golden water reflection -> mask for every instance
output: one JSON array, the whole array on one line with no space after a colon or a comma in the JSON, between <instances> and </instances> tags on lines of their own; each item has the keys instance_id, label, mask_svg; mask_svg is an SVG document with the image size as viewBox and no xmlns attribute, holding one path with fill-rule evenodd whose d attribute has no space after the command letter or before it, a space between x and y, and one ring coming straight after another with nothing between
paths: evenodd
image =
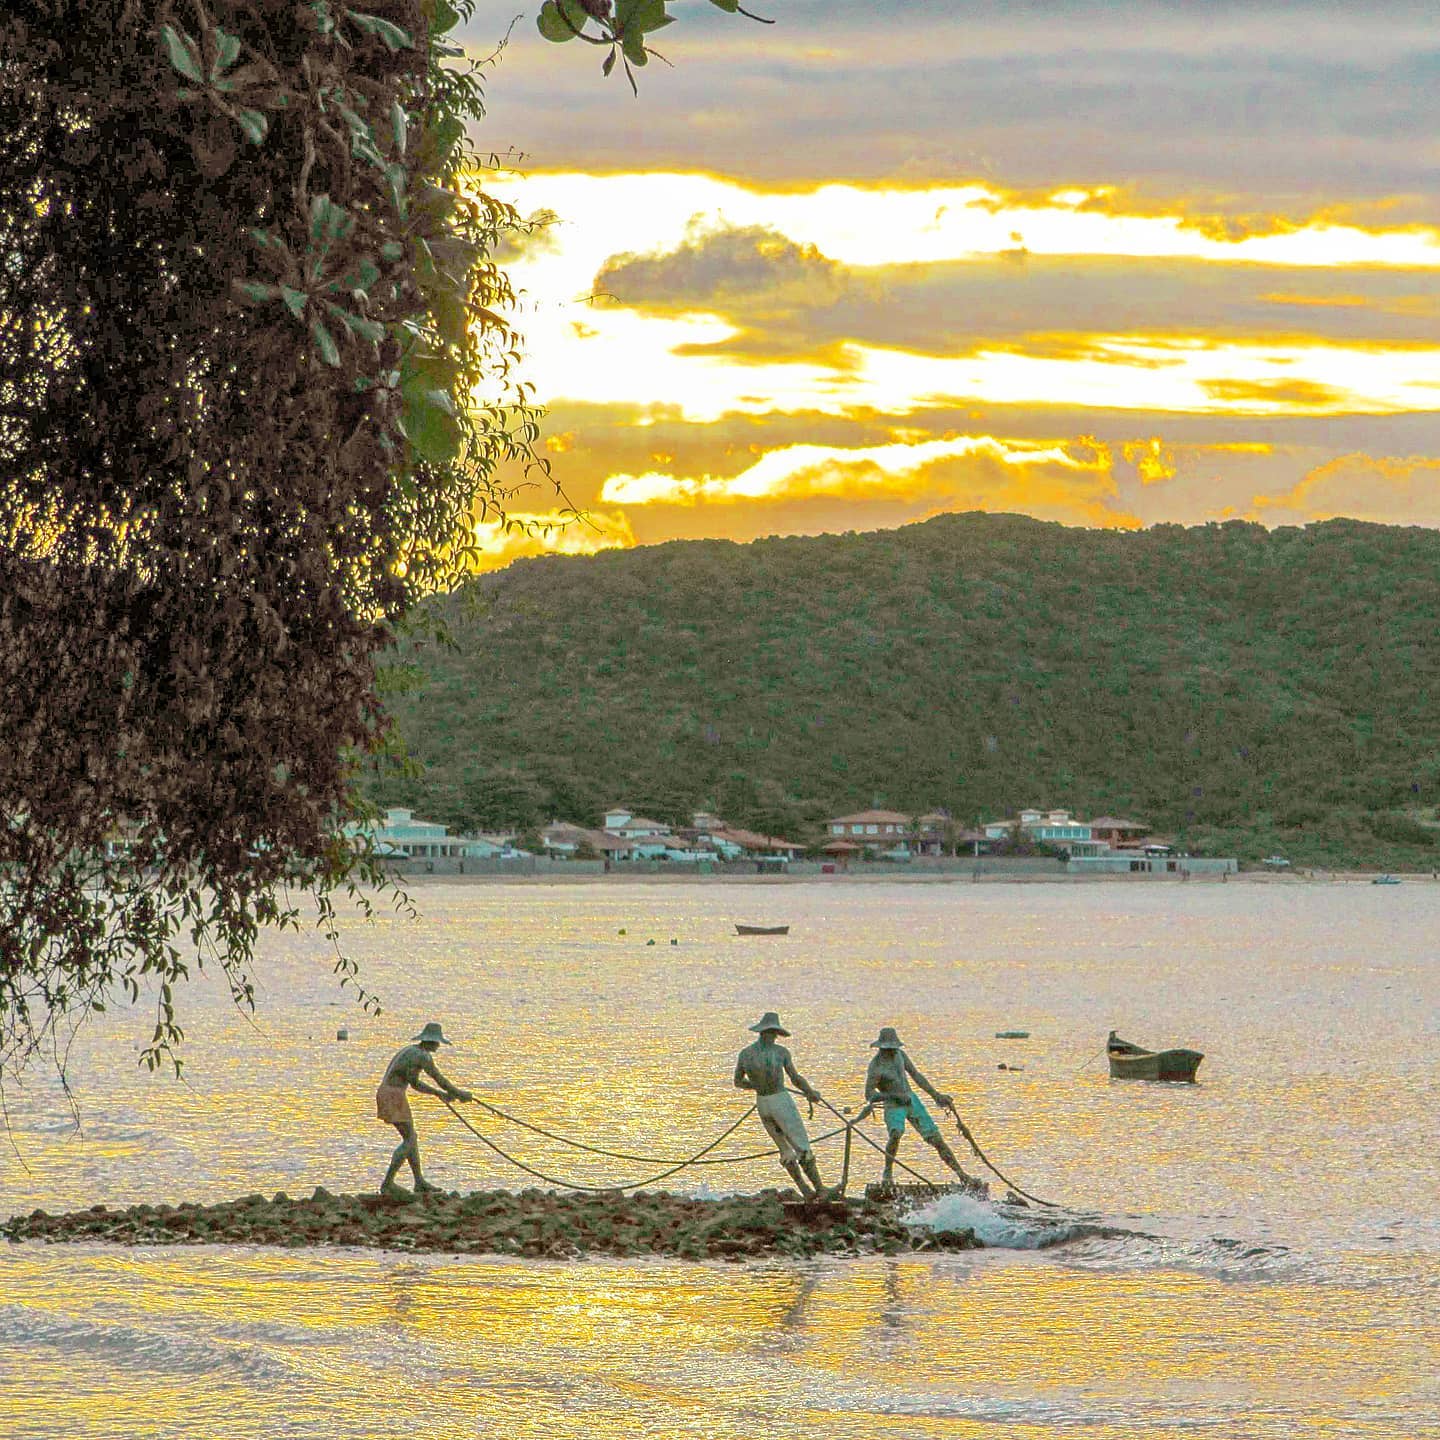
<instances>
[{"instance_id":1,"label":"golden water reflection","mask_svg":"<svg viewBox=\"0 0 1440 1440\"><path fill-rule=\"evenodd\" d=\"M142 1435L372 1435L382 1414L441 1436L497 1432L512 1436L780 1436L818 1425L825 1436L994 1434L1130 1435L1141 1417L1151 1436L1210 1429L1235 1438L1276 1435L1429 1436L1440 1432L1413 1409L1416 1396L1433 1395L1434 1317L1380 1289L1295 1283L1237 1287L1204 1275L1084 1273L1032 1257L1018 1263L985 1256L744 1267L650 1263L558 1265L327 1252L157 1251L125 1261L108 1253L25 1247L7 1258L7 1304L26 1310L26 1385L0 1385L0 1432L11 1437ZM1389 1402L1411 1417L1401 1432L1383 1414Z\"/></svg>"},{"instance_id":2,"label":"golden water reflection","mask_svg":"<svg viewBox=\"0 0 1440 1440\"><path fill-rule=\"evenodd\" d=\"M77 1136L43 1075L9 1102L27 1172L0 1160L0 1211L373 1187L394 1139L373 1117L373 1087L393 1047L432 1017L457 1037L441 1066L486 1099L602 1145L683 1154L745 1109L728 1076L751 1019L773 1006L790 1022L801 1071L839 1104L856 1101L877 1024L896 1024L930 1078L954 1091L990 1154L1028 1188L1082 1205L1116 1232L1048 1251L806 1264L546 1263L308 1249L9 1247L0 1252L0 1437L365 1437L403 1426L439 1437L829 1437L1217 1436L1440 1440L1440 1178L1433 1143L1440 1051L1415 1039L1440 997L1432 955L1440 888L817 886L430 887L418 926L388 916L353 945L390 1010L376 1023L337 1002L322 946L293 935L269 941L257 1030L204 988L191 996L189 1086L135 1068L136 1016L117 1010L81 1035L72 1069L85 1125ZM1208 1052L1199 1087L1112 1083L1094 1058L1112 1024L1138 1039L1192 1043ZM438 1181L465 1188L517 1182L436 1104L416 1104L426 1163ZM634 1171L496 1127L529 1160L596 1182ZM734 938L733 920L793 924L786 942L759 945ZM765 1160L705 1181L748 1189L778 1178ZM993 1038L1014 1025L1032 1031L1024 1044ZM862 1180L878 1162L858 1150Z\"/></svg>"}]
</instances>

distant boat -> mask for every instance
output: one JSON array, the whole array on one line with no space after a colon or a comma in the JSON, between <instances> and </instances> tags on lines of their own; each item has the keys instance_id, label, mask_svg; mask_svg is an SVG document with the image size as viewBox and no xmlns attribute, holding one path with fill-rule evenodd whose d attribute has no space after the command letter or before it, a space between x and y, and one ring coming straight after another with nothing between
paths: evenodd
<instances>
[{"instance_id":1,"label":"distant boat","mask_svg":"<svg viewBox=\"0 0 1440 1440\"><path fill-rule=\"evenodd\" d=\"M749 925L736 923L735 928L738 935L745 936L772 935L787 935L790 927L786 925L769 926Z\"/></svg>"},{"instance_id":2,"label":"distant boat","mask_svg":"<svg viewBox=\"0 0 1440 1440\"><path fill-rule=\"evenodd\" d=\"M1377 885L1397 885L1402 883L1401 878L1395 874L1385 873L1380 875L1373 877L1371 883Z\"/></svg>"},{"instance_id":3,"label":"distant boat","mask_svg":"<svg viewBox=\"0 0 1440 1440\"><path fill-rule=\"evenodd\" d=\"M1120 1039L1112 1029L1106 1043L1110 1077L1172 1082L1194 1082L1197 1069L1204 1057L1201 1052L1180 1048L1153 1052Z\"/></svg>"}]
</instances>

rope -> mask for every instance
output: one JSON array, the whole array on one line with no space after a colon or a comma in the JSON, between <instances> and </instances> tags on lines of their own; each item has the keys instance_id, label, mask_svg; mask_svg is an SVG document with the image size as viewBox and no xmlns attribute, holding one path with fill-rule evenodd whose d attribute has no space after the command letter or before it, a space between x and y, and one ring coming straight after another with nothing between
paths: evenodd
<instances>
[{"instance_id":1,"label":"rope","mask_svg":"<svg viewBox=\"0 0 1440 1440\"><path fill-rule=\"evenodd\" d=\"M672 1158L613 1151L594 1146L548 1130L476 1097L473 1102L504 1120L552 1140L579 1150L609 1158L651 1164L673 1164ZM701 1161L687 1161L686 1163L714 1164L741 1163L767 1157L776 1152L768 1149L742 1155L715 1157Z\"/></svg>"},{"instance_id":2,"label":"rope","mask_svg":"<svg viewBox=\"0 0 1440 1440\"><path fill-rule=\"evenodd\" d=\"M575 1184L547 1174L511 1155L477 1129L457 1110L452 1102L447 1099L443 1103L467 1130L510 1164L545 1183L574 1191L599 1194L646 1188L684 1168L701 1162L702 1158L731 1135L756 1110L754 1104L715 1139L693 1156L681 1161L658 1173L640 1181L600 1186Z\"/></svg>"},{"instance_id":3,"label":"rope","mask_svg":"<svg viewBox=\"0 0 1440 1440\"><path fill-rule=\"evenodd\" d=\"M821 1097L821 1103L845 1124L845 1128L850 1129L884 1157L886 1154L885 1147L880 1145L862 1130L858 1128L858 1120L850 1121L827 1100ZM933 1189L941 1189L938 1184L895 1157L892 1163Z\"/></svg>"},{"instance_id":4,"label":"rope","mask_svg":"<svg viewBox=\"0 0 1440 1440\"><path fill-rule=\"evenodd\" d=\"M999 1170L984 1153L955 1109L951 1106L949 1112L955 1121L960 1132L981 1162L1016 1194L1033 1203L1046 1208L1063 1209L1067 1207L1037 1197L1022 1189Z\"/></svg>"}]
</instances>

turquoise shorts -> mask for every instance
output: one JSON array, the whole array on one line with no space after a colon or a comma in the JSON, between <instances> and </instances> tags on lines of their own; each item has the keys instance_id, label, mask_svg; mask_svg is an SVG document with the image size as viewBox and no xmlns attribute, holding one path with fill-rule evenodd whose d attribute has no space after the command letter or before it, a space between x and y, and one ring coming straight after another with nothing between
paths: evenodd
<instances>
[{"instance_id":1,"label":"turquoise shorts","mask_svg":"<svg viewBox=\"0 0 1440 1440\"><path fill-rule=\"evenodd\" d=\"M923 1139L929 1141L939 1137L939 1127L918 1097L912 1095L907 1101L884 1101L884 1116L887 1130L891 1136L903 1134L907 1120L912 1124Z\"/></svg>"}]
</instances>

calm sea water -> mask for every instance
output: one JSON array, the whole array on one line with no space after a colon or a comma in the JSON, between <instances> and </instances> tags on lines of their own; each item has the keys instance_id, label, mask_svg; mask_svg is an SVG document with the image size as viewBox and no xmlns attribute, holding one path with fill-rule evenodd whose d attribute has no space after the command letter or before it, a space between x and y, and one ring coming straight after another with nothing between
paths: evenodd
<instances>
[{"instance_id":1,"label":"calm sea water","mask_svg":"<svg viewBox=\"0 0 1440 1440\"><path fill-rule=\"evenodd\" d=\"M1041 1230L960 1200L942 1201L941 1221L976 1225L995 1248L955 1256L742 1265L591 1261L577 1265L336 1250L8 1246L0 1250L0 1436L370 1437L400 1432L446 1437L985 1437L1440 1437L1439 885L800 885L428 886L421 918L352 926L352 946L388 1011L372 1021L336 993L323 946L309 937L270 937L261 969L261 1012L251 1025L209 984L190 995L187 1084L137 1070L144 1015L109 1013L78 1035L69 1060L82 1128L45 1072L6 1096L17 1149L0 1156L0 1212L374 1186L394 1139L373 1117L373 1088L393 1048L432 1017L457 1039L441 1063L453 1079L544 1124L623 1149L695 1149L745 1108L728 1079L749 1022L778 1007L802 1072L837 1103L855 1103L878 1025L895 1024L931 1080L953 1091L986 1152L1021 1184L1081 1212L1066 1243L1038 1249ZM520 1183L432 1101L416 1105L430 1176L454 1189ZM1109 1081L1099 1052L1111 1026L1139 1043L1192 1045L1207 1054L1194 1088ZM570 1156L496 1128L525 1158L588 1182L633 1178L633 1166ZM761 1161L707 1183L742 1190L784 1178ZM792 924L787 939L737 939L734 920Z\"/></svg>"}]
</instances>

